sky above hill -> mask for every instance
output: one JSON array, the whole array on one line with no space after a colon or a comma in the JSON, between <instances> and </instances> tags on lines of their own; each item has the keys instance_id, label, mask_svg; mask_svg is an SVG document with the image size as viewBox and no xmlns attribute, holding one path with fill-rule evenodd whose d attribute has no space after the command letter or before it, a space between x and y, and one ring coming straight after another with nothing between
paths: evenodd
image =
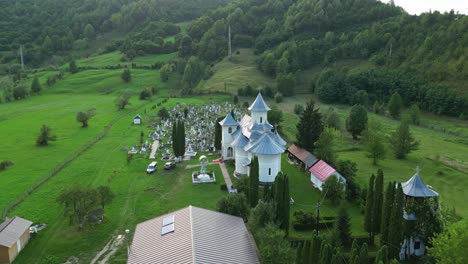
<instances>
[{"instance_id":1,"label":"sky above hill","mask_svg":"<svg viewBox=\"0 0 468 264\"><path fill-rule=\"evenodd\" d=\"M457 11L461 14L468 14L468 0L394 0L394 3L398 6L402 6L404 10L410 14L419 14L424 12L428 12L430 10L434 11L436 10L442 13L444 12L448 12L453 9L456 13ZM390 2L390 0L379 0L382 2L386 3Z\"/></svg>"}]
</instances>

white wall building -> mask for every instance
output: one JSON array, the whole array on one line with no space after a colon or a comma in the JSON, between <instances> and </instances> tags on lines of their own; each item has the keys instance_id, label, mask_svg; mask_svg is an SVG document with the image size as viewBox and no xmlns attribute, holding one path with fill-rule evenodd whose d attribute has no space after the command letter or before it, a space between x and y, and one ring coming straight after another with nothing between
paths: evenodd
<instances>
[{"instance_id":1,"label":"white wall building","mask_svg":"<svg viewBox=\"0 0 468 264\"><path fill-rule=\"evenodd\" d=\"M245 114L239 123L234 119L230 113L219 123L222 127L222 157L226 160L235 159L235 173L238 175L248 175L250 162L254 156L258 156L259 166L259 180L263 183L270 183L274 182L276 176L281 170L281 155L285 150L286 143L277 132L273 132L273 126L267 122L267 113L270 109L265 102L259 93L252 105L248 108L251 112L251 116Z\"/></svg>"}]
</instances>

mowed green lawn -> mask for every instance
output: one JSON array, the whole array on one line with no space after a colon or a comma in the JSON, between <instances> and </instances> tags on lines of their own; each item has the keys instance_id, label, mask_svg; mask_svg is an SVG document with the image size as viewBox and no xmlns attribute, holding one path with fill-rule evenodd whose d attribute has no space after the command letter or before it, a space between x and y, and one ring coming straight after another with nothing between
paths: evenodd
<instances>
[{"instance_id":1,"label":"mowed green lawn","mask_svg":"<svg viewBox=\"0 0 468 264\"><path fill-rule=\"evenodd\" d=\"M47 175L59 164L103 131L105 126L115 119L147 102L138 100L138 93L144 88L156 86L160 91L154 98L164 97L168 94L166 87L175 87L175 76L168 83L160 83L159 71L153 70L132 70L133 80L129 83L125 83L120 79L121 70L90 70L72 74L66 74L64 78L51 87L44 85L42 95L34 96L24 100L0 104L0 135L4 138L0 155L0 160L11 160L15 164L4 171L0 172L0 209L5 208L19 196L30 189L32 185ZM51 143L46 147L36 147L35 142L42 124L48 125L57 137L57 141ZM131 104L126 111L117 111L115 104L115 97L124 90L131 90L134 94L130 100ZM80 111L86 111L91 108L95 109L96 115L90 120L88 128L81 128L81 124L76 121L76 114ZM38 75L42 84L49 74L42 73ZM131 115L126 121L131 123Z\"/></svg>"},{"instance_id":2,"label":"mowed green lawn","mask_svg":"<svg viewBox=\"0 0 468 264\"><path fill-rule=\"evenodd\" d=\"M182 165L171 171L165 171L160 168L153 175L147 175L145 169L150 161L144 158L137 158L126 164L126 152L120 149L124 146L129 147L138 143L140 131L144 128L139 126L131 126L127 120L120 120L111 130L109 134L19 206L12 214L23 216L36 222L46 222L50 226L33 239L17 260L17 263L41 263L46 259L51 259L56 262L63 262L70 256L78 256L83 263L88 263L114 234L122 234L124 229L129 228L133 231L137 223L186 206L191 205L214 209L218 199L228 193L220 190L219 184L223 183L219 166L210 166L209 170L214 170L218 179L217 183L204 185L191 185L191 170L184 169ZM106 209L106 221L94 229L89 228L82 232L77 232L76 227L69 226L67 218L63 217L63 208L57 204L55 199L62 189L69 187L74 185L95 186L104 185L109 185L116 196L114 201Z\"/></svg>"},{"instance_id":3,"label":"mowed green lawn","mask_svg":"<svg viewBox=\"0 0 468 264\"><path fill-rule=\"evenodd\" d=\"M354 141L348 133L344 131L336 141L336 148L339 159L350 159L358 164L357 181L363 187L367 186L369 177L380 168L384 171L386 181L393 181L404 182L415 174L416 167L420 167L420 175L425 183L433 187L440 195L442 206L456 209L456 212L465 218L468 217L468 209L463 205L468 198L468 192L464 191L468 185L468 175L459 168L468 161L468 146L466 138L432 130L425 127L411 126L411 130L416 139L420 141L420 148L413 152L404 160L398 160L393 157L392 149L387 143L387 157L384 161L380 161L378 166L372 165L372 161L366 157L362 141ZM296 140L296 125L300 118L293 113L294 104L304 104L310 99L310 95L299 95L287 99L282 103L276 104L272 101L268 102L271 106L275 106L284 111L283 131L290 142ZM468 123L455 120L438 118L428 115L423 115L422 122L435 123L437 126L468 135ZM397 127L399 122L383 116L369 113L369 118L374 119L382 124L382 129L388 137ZM333 105L340 115L343 126L350 110L350 106ZM438 158L454 161L450 166L445 162L434 160ZM325 110L331 105L317 104L321 109Z\"/></svg>"}]
</instances>

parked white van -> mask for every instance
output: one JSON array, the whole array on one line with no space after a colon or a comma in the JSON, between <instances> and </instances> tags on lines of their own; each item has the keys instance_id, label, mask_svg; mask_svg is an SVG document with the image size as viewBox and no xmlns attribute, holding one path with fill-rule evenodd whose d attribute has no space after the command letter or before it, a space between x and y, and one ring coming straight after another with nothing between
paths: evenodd
<instances>
[{"instance_id":1,"label":"parked white van","mask_svg":"<svg viewBox=\"0 0 468 264\"><path fill-rule=\"evenodd\" d=\"M149 164L147 168L147 173L150 174L154 172L155 170L156 172L157 166L157 162L153 162Z\"/></svg>"}]
</instances>

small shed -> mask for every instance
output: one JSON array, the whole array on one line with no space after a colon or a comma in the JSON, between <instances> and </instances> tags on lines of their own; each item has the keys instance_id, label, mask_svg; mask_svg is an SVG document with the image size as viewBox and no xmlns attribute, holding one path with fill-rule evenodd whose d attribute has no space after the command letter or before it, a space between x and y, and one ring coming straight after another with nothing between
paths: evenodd
<instances>
[{"instance_id":1,"label":"small shed","mask_svg":"<svg viewBox=\"0 0 468 264\"><path fill-rule=\"evenodd\" d=\"M142 119L140 115L136 115L133 119L133 124L138 125L140 125L142 121Z\"/></svg>"},{"instance_id":2,"label":"small shed","mask_svg":"<svg viewBox=\"0 0 468 264\"><path fill-rule=\"evenodd\" d=\"M324 161L323 160L319 160L316 164L309 169L309 171L311 174L311 181L314 185L316 187L320 190L322 191L322 186L325 182L330 176L334 176L338 178L338 179L341 183L346 184L346 179L338 172L332 167Z\"/></svg>"},{"instance_id":3,"label":"small shed","mask_svg":"<svg viewBox=\"0 0 468 264\"><path fill-rule=\"evenodd\" d=\"M30 238L30 234L29 229L32 224L32 222L16 216L6 220L0 224L0 263L12 263L17 256L20 252L25 246L28 242Z\"/></svg>"},{"instance_id":4,"label":"small shed","mask_svg":"<svg viewBox=\"0 0 468 264\"><path fill-rule=\"evenodd\" d=\"M313 165L319 161L315 156L308 151L302 148L301 148L294 144L292 144L287 150L288 154L288 158L291 160L298 162L304 170L309 170Z\"/></svg>"}]
</instances>

